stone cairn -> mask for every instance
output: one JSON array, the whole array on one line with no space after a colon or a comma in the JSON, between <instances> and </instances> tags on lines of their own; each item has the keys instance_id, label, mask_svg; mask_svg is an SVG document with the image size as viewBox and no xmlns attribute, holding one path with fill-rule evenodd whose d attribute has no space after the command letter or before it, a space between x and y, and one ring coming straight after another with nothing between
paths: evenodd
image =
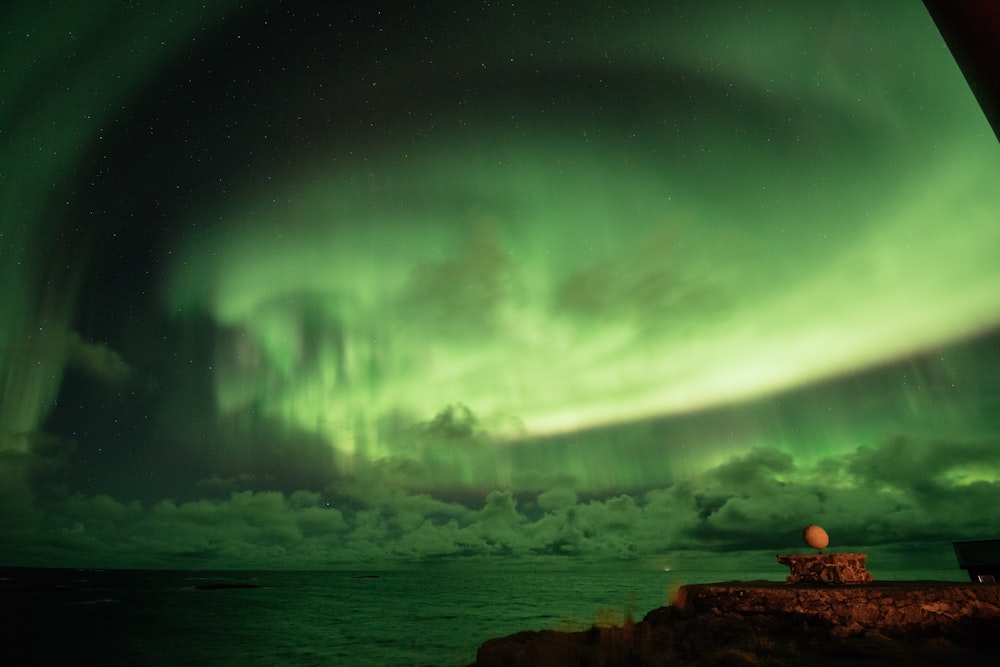
<instances>
[{"instance_id":1,"label":"stone cairn","mask_svg":"<svg viewBox=\"0 0 1000 667\"><path fill-rule=\"evenodd\" d=\"M829 537L825 530L818 526L810 525L803 532L803 538L807 545L818 550L816 554L777 555L778 562L790 568L790 574L786 579L786 583L852 584L872 582L873 577L866 567L867 553L849 553L823 554L822 549L829 545Z\"/></svg>"}]
</instances>

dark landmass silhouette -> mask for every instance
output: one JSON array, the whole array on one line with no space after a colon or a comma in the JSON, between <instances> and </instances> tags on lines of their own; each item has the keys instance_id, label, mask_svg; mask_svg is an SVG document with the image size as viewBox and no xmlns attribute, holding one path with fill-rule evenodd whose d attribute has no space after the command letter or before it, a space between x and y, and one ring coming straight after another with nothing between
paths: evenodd
<instances>
[{"instance_id":1,"label":"dark landmass silhouette","mask_svg":"<svg viewBox=\"0 0 1000 667\"><path fill-rule=\"evenodd\" d=\"M261 587L259 585L246 583L231 583L218 582L214 583L210 583L198 584L192 587L197 590L214 590L237 589L256 589Z\"/></svg>"}]
</instances>

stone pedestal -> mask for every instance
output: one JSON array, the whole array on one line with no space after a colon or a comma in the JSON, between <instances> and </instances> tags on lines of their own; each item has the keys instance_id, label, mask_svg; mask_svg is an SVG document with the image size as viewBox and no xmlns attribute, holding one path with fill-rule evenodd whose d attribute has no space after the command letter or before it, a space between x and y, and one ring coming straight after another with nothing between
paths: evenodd
<instances>
[{"instance_id":1,"label":"stone pedestal","mask_svg":"<svg viewBox=\"0 0 1000 667\"><path fill-rule=\"evenodd\" d=\"M778 562L789 567L791 572L785 581L789 583L852 584L871 582L873 577L866 567L867 553L847 553L821 554L777 555Z\"/></svg>"}]
</instances>

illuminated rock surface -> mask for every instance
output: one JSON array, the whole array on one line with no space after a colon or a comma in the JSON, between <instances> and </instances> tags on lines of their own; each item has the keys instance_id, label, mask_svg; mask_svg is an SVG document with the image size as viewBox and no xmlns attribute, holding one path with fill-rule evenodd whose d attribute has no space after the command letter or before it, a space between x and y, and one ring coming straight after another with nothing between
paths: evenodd
<instances>
[{"instance_id":1,"label":"illuminated rock surface","mask_svg":"<svg viewBox=\"0 0 1000 667\"><path fill-rule=\"evenodd\" d=\"M822 527L810 524L803 531L803 539L806 544L811 547L820 550L826 548L829 544L829 537L827 533Z\"/></svg>"},{"instance_id":2,"label":"illuminated rock surface","mask_svg":"<svg viewBox=\"0 0 1000 667\"><path fill-rule=\"evenodd\" d=\"M675 605L689 612L719 615L732 613L749 614L761 613L774 614L788 613L825 620L833 624L837 633L847 635L864 631L914 631L943 632L963 621L971 619L1000 618L1000 586L935 582L893 582L862 585L821 587L805 585L789 585L773 582L733 582L682 586Z\"/></svg>"},{"instance_id":3,"label":"illuminated rock surface","mask_svg":"<svg viewBox=\"0 0 1000 667\"><path fill-rule=\"evenodd\" d=\"M994 638L1000 630L1000 586L929 582L904 582L851 586L820 587L764 582L732 582L682 586L673 605L651 611L642 621L621 627L597 628L575 633L551 631L521 633L484 642L477 655L476 667L507 665L724 665L844 665L935 665L939 664L994 665L996 657Z\"/></svg>"},{"instance_id":4,"label":"illuminated rock surface","mask_svg":"<svg viewBox=\"0 0 1000 667\"><path fill-rule=\"evenodd\" d=\"M789 567L792 573L785 579L789 583L838 583L842 584L871 582L873 578L866 565L867 553L839 553L837 554L821 554L777 555L778 562Z\"/></svg>"}]
</instances>

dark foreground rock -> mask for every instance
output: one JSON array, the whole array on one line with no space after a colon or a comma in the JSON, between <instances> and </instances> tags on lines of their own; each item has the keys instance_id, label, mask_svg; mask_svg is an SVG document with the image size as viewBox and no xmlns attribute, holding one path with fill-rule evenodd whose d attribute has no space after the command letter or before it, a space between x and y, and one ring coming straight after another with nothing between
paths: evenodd
<instances>
[{"instance_id":1,"label":"dark foreground rock","mask_svg":"<svg viewBox=\"0 0 1000 667\"><path fill-rule=\"evenodd\" d=\"M1000 652L1000 614L989 600L1000 599L1000 589L993 588L986 596L988 604L980 605L976 613L949 618L933 611L940 603L928 602L925 617L937 622L890 624L874 621L870 624L853 623L848 626L807 610L783 611L772 608L747 611L746 598L768 597L766 587L724 585L731 599L710 588L711 595L694 595L710 585L682 588L679 595L703 601L711 599L714 606L683 603L653 610L641 621L618 627L596 627L580 632L526 632L487 641L478 649L476 667L574 665L596 667L680 665L719 666L865 665L870 667L897 665L932 665L995 666ZM870 586L873 597L892 598L892 586ZM905 599L910 601L913 587L905 588ZM928 595L940 601L942 594L938 591ZM844 593L833 588L820 594ZM833 605L841 604L841 597L833 596ZM969 596L963 587L961 596ZM756 601L750 607L760 609Z\"/></svg>"}]
</instances>

